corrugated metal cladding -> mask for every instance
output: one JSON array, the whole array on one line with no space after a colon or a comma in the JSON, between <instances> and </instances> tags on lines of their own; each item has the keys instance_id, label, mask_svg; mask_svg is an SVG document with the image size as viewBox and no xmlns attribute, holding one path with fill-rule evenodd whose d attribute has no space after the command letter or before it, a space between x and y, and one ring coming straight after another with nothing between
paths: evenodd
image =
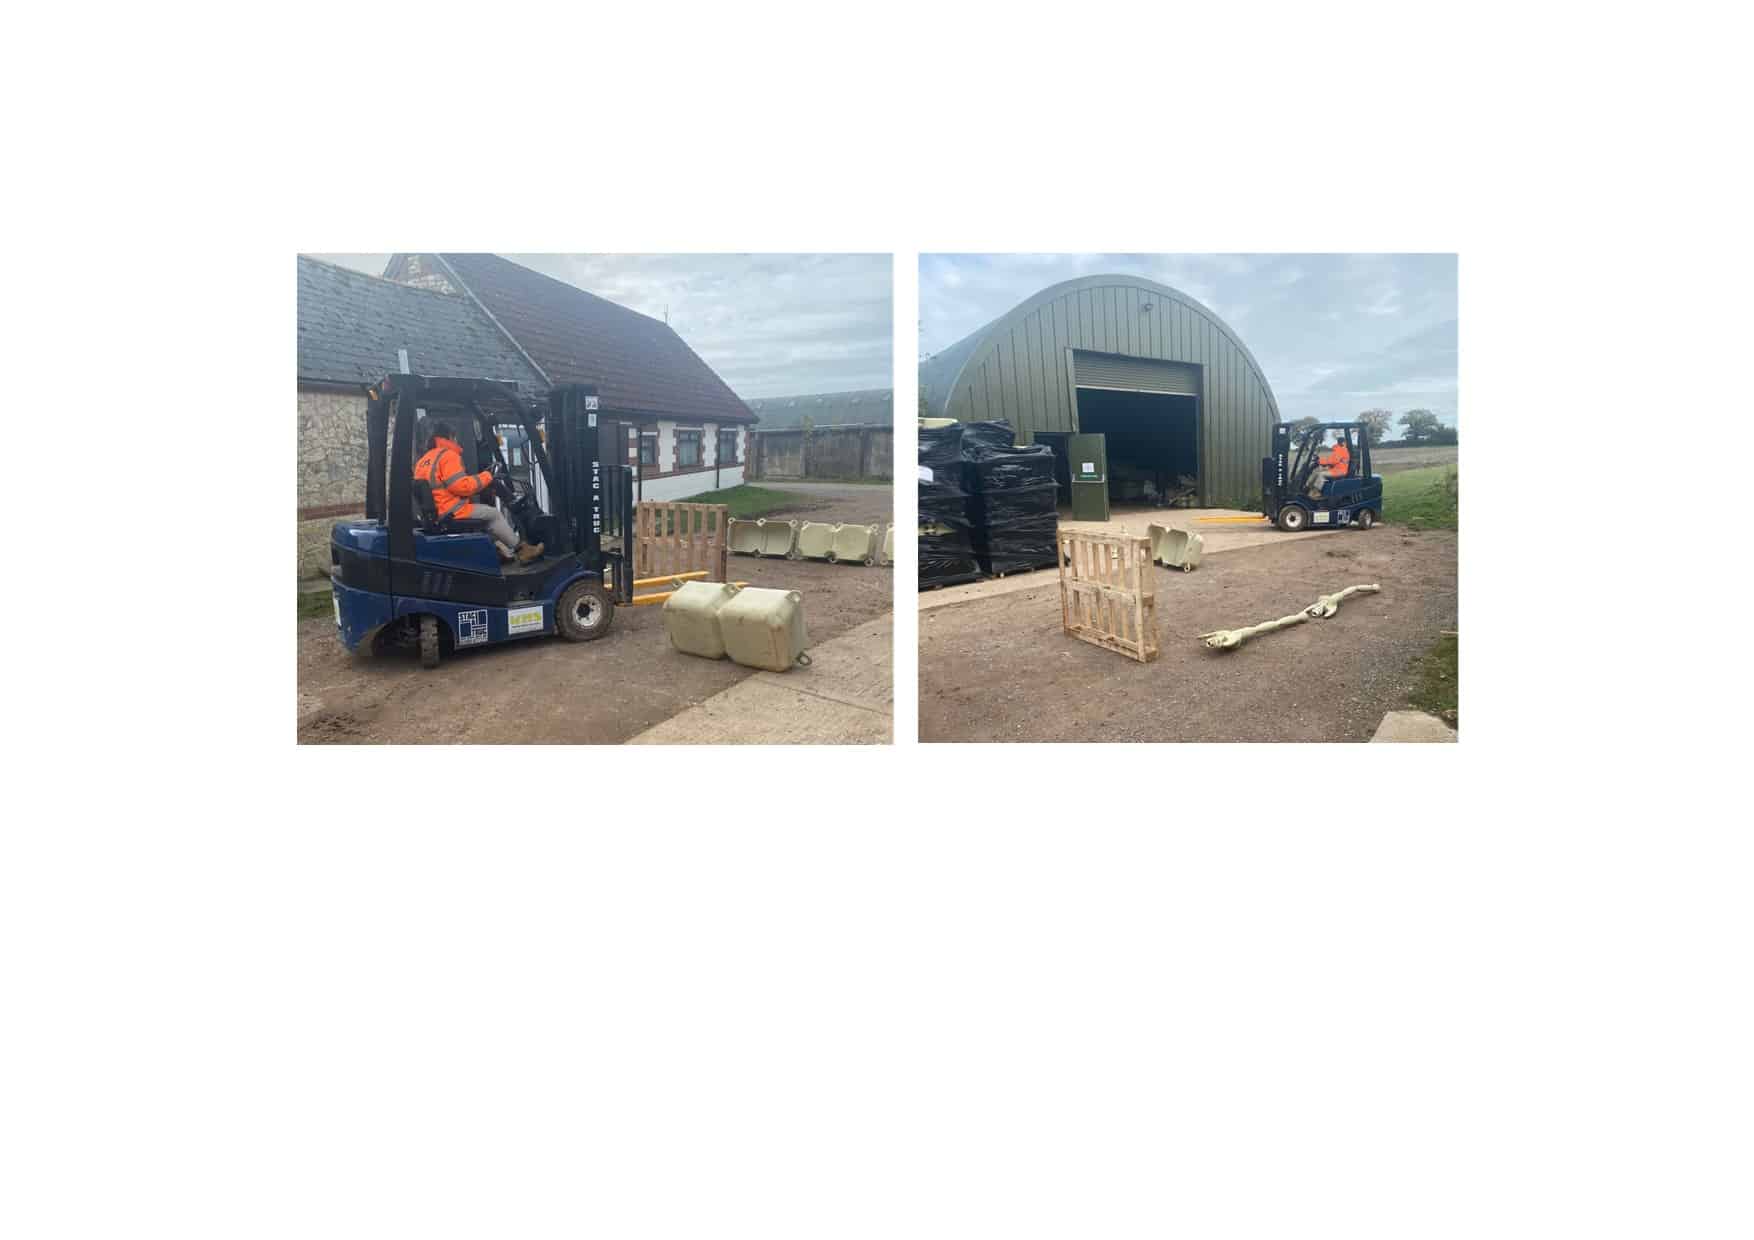
<instances>
[{"instance_id":1,"label":"corrugated metal cladding","mask_svg":"<svg viewBox=\"0 0 1754 1240\"><path fill-rule=\"evenodd\" d=\"M1259 462L1269 449L1270 428L1280 420L1277 403L1261 368L1234 332L1206 307L1172 288L1134 276L1108 275L1072 280L1043 290L997 320L920 364L920 388L930 415L970 420L1004 418L1017 428L1022 441L1041 431L1077 431L1076 383L1080 363L1074 351L1174 363L1198 368L1202 503L1251 501L1259 493Z\"/></svg>"},{"instance_id":2,"label":"corrugated metal cladding","mask_svg":"<svg viewBox=\"0 0 1754 1240\"><path fill-rule=\"evenodd\" d=\"M1199 370L1195 366L1073 350L1074 384L1078 387L1195 396L1199 395Z\"/></svg>"}]
</instances>

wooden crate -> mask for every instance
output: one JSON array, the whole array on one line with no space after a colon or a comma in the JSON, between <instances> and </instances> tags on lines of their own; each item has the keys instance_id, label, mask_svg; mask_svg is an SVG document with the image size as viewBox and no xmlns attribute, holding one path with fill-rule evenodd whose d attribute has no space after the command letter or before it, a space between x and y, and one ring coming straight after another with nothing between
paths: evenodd
<instances>
[{"instance_id":1,"label":"wooden crate","mask_svg":"<svg viewBox=\"0 0 1754 1240\"><path fill-rule=\"evenodd\" d=\"M634 576L641 579L704 570L709 581L727 581L728 529L728 508L724 505L652 502L640 502L635 509L635 539Z\"/></svg>"},{"instance_id":2,"label":"wooden crate","mask_svg":"<svg viewBox=\"0 0 1754 1240\"><path fill-rule=\"evenodd\" d=\"M1066 531L1062 528L1058 532L1063 630L1070 635L1145 663L1154 660L1159 652L1155 607L1155 584L1149 538Z\"/></svg>"}]
</instances>

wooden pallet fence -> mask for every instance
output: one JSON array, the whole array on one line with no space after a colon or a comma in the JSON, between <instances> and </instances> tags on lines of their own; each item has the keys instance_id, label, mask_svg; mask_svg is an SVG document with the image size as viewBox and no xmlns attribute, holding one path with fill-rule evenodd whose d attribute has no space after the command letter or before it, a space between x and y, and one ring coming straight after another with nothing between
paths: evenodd
<instances>
[{"instance_id":1,"label":"wooden pallet fence","mask_svg":"<svg viewBox=\"0 0 1754 1240\"><path fill-rule=\"evenodd\" d=\"M1159 652L1155 607L1155 584L1149 538L1066 531L1062 527L1058 532L1063 629L1067 634L1142 662L1154 661Z\"/></svg>"},{"instance_id":2,"label":"wooden pallet fence","mask_svg":"<svg viewBox=\"0 0 1754 1240\"><path fill-rule=\"evenodd\" d=\"M726 581L728 542L727 534L728 508L724 505L683 503L641 502L635 508L635 542L634 573L637 578L651 578L704 570L709 581Z\"/></svg>"}]
</instances>

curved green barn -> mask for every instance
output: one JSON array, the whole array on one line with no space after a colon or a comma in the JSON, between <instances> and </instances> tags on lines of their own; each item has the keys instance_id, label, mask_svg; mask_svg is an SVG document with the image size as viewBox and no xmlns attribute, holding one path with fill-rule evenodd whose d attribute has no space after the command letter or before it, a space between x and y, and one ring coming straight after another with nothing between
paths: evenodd
<instances>
[{"instance_id":1,"label":"curved green barn","mask_svg":"<svg viewBox=\"0 0 1754 1240\"><path fill-rule=\"evenodd\" d=\"M1260 498L1260 461L1269 451L1270 429L1281 416L1263 369L1233 330L1205 305L1172 288L1137 276L1103 275L1076 279L1049 287L919 366L920 389L928 415L968 420L1005 419L1016 429L1019 442L1045 442L1064 453L1063 438L1073 432L1105 434L1112 499L1145 503L1184 476L1194 478L1200 504L1251 506Z\"/></svg>"}]
</instances>

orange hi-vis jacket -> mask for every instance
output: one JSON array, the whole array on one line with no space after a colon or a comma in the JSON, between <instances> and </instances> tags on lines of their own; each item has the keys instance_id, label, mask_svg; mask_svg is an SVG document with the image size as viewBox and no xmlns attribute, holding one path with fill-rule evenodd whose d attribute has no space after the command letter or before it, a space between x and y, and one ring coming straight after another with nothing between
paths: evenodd
<instances>
[{"instance_id":1,"label":"orange hi-vis jacket","mask_svg":"<svg viewBox=\"0 0 1754 1240\"><path fill-rule=\"evenodd\" d=\"M465 472L463 458L459 445L450 438L437 437L433 448L418 460L414 468L414 477L431 485L435 506L440 517L467 518L472 515L474 506L469 497L478 494L491 483L492 475L489 470L472 475Z\"/></svg>"},{"instance_id":2,"label":"orange hi-vis jacket","mask_svg":"<svg viewBox=\"0 0 1754 1240\"><path fill-rule=\"evenodd\" d=\"M1349 474L1350 453L1345 441L1335 443L1329 454L1318 457L1318 463L1328 469L1328 477L1333 478L1343 478Z\"/></svg>"}]
</instances>

